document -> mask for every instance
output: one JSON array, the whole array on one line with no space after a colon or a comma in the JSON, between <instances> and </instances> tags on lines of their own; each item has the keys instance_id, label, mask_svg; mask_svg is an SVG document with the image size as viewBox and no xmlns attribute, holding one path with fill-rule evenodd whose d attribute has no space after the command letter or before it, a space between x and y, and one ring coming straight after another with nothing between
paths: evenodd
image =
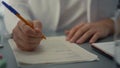
<instances>
[{"instance_id":1,"label":"document","mask_svg":"<svg viewBox=\"0 0 120 68\"><path fill-rule=\"evenodd\" d=\"M113 41L109 42L105 42L99 43L93 43L92 46L97 49L101 51L111 57L115 56L114 55L114 50L115 42Z\"/></svg>"},{"instance_id":2,"label":"document","mask_svg":"<svg viewBox=\"0 0 120 68\"><path fill-rule=\"evenodd\" d=\"M9 43L12 49L17 61L20 63L29 64L37 64L52 63L69 63L80 62L91 61L98 60L98 59L97 55L94 54L84 49L78 45L73 43L69 43L69 42L65 40L65 36L58 36L54 37L47 37L47 39L46 40L42 40L42 41L39 46L35 51L31 52L22 51L16 47L16 46L15 42L11 39L10 38Z\"/></svg>"}]
</instances>

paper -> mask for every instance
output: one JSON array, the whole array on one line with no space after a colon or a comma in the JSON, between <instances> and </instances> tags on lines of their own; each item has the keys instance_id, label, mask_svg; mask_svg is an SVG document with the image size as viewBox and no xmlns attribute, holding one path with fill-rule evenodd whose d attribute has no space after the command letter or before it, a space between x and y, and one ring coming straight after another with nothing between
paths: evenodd
<instances>
[{"instance_id":1,"label":"paper","mask_svg":"<svg viewBox=\"0 0 120 68\"><path fill-rule=\"evenodd\" d=\"M28 64L34 64L49 63L67 63L78 62L89 61L93 61L98 59L99 58L95 55L91 53L77 45L73 43L68 43L70 42L66 41L64 36L60 36L58 37L47 37L47 40L43 40L38 48L39 49L35 49L37 50L33 52L28 52L22 51L16 47L16 46L15 42L11 39L9 40L10 46L11 46L16 58L18 62Z\"/></svg>"},{"instance_id":2,"label":"paper","mask_svg":"<svg viewBox=\"0 0 120 68\"><path fill-rule=\"evenodd\" d=\"M97 43L93 43L92 46L93 46L107 54L113 57L114 55L114 50L115 42L111 41L113 42L107 42Z\"/></svg>"}]
</instances>

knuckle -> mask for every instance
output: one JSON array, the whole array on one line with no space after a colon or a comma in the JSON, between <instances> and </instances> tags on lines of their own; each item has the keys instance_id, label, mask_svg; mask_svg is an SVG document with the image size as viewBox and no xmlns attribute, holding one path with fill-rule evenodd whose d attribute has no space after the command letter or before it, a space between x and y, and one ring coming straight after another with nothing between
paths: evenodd
<instances>
[{"instance_id":1,"label":"knuckle","mask_svg":"<svg viewBox=\"0 0 120 68\"><path fill-rule=\"evenodd\" d=\"M98 32L97 31L96 36L100 37L102 35L100 34L102 33Z\"/></svg>"},{"instance_id":2,"label":"knuckle","mask_svg":"<svg viewBox=\"0 0 120 68\"><path fill-rule=\"evenodd\" d=\"M86 26L84 27L88 27L86 28L92 27L92 24L88 23L84 25Z\"/></svg>"},{"instance_id":3,"label":"knuckle","mask_svg":"<svg viewBox=\"0 0 120 68\"><path fill-rule=\"evenodd\" d=\"M25 43L29 44L29 45L37 43L39 40L38 38L36 41L36 39L28 37L25 38Z\"/></svg>"},{"instance_id":4,"label":"knuckle","mask_svg":"<svg viewBox=\"0 0 120 68\"><path fill-rule=\"evenodd\" d=\"M87 24L85 23L82 22L82 23L79 24L82 25Z\"/></svg>"},{"instance_id":5,"label":"knuckle","mask_svg":"<svg viewBox=\"0 0 120 68\"><path fill-rule=\"evenodd\" d=\"M21 21L18 21L17 25L20 26L21 25Z\"/></svg>"},{"instance_id":6,"label":"knuckle","mask_svg":"<svg viewBox=\"0 0 120 68\"><path fill-rule=\"evenodd\" d=\"M79 34L84 33L85 30L81 28L81 30L80 28L78 32Z\"/></svg>"},{"instance_id":7,"label":"knuckle","mask_svg":"<svg viewBox=\"0 0 120 68\"><path fill-rule=\"evenodd\" d=\"M30 34L31 30L27 29L24 30L25 35L29 36L28 35Z\"/></svg>"},{"instance_id":8,"label":"knuckle","mask_svg":"<svg viewBox=\"0 0 120 68\"><path fill-rule=\"evenodd\" d=\"M27 29L25 31L26 35L27 34L31 31Z\"/></svg>"},{"instance_id":9,"label":"knuckle","mask_svg":"<svg viewBox=\"0 0 120 68\"><path fill-rule=\"evenodd\" d=\"M30 40L31 39L27 36L24 37L25 41L25 42L29 42Z\"/></svg>"},{"instance_id":10,"label":"knuckle","mask_svg":"<svg viewBox=\"0 0 120 68\"><path fill-rule=\"evenodd\" d=\"M77 30L79 27L79 25L75 25L77 26L73 27L73 30Z\"/></svg>"},{"instance_id":11,"label":"knuckle","mask_svg":"<svg viewBox=\"0 0 120 68\"><path fill-rule=\"evenodd\" d=\"M11 31L14 33L18 32L17 31L17 26Z\"/></svg>"}]
</instances>

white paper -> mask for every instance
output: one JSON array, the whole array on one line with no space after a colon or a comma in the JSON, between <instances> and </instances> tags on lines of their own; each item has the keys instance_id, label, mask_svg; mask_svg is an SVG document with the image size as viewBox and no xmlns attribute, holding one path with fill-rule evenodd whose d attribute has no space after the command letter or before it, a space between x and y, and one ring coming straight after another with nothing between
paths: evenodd
<instances>
[{"instance_id":1,"label":"white paper","mask_svg":"<svg viewBox=\"0 0 120 68\"><path fill-rule=\"evenodd\" d=\"M98 58L97 56L91 53L77 45L73 43L68 43L70 42L66 41L64 36L61 36L57 37L47 37L47 40L43 40L38 48L39 49L35 49L37 50L33 52L28 52L22 51L16 47L16 46L15 42L11 39L9 40L10 46L11 46L16 58L18 62L28 64L34 64L49 63L67 63L76 62L91 61L97 60Z\"/></svg>"},{"instance_id":2,"label":"white paper","mask_svg":"<svg viewBox=\"0 0 120 68\"><path fill-rule=\"evenodd\" d=\"M91 44L105 53L111 56L114 56L114 50L115 42L111 41L113 42L108 42L96 43Z\"/></svg>"}]
</instances>

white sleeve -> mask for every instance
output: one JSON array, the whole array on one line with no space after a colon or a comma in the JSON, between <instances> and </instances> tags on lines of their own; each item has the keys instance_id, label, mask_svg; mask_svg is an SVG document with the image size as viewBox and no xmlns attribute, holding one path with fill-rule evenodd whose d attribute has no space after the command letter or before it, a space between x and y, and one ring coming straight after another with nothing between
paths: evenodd
<instances>
[{"instance_id":1,"label":"white sleeve","mask_svg":"<svg viewBox=\"0 0 120 68\"><path fill-rule=\"evenodd\" d=\"M112 19L114 23L116 22L117 18L120 14L120 9L118 9L114 14L114 16L110 18Z\"/></svg>"},{"instance_id":2,"label":"white sleeve","mask_svg":"<svg viewBox=\"0 0 120 68\"><path fill-rule=\"evenodd\" d=\"M8 3L13 7L26 19L31 20L31 17L30 16L32 12L30 10L29 4L29 0L9 0L9 2ZM12 33L13 28L15 27L19 19L12 13L7 9L5 7L4 15L4 19L5 25L7 29L8 32L11 33Z\"/></svg>"},{"instance_id":3,"label":"white sleeve","mask_svg":"<svg viewBox=\"0 0 120 68\"><path fill-rule=\"evenodd\" d=\"M115 32L116 34L120 34L120 29L119 31L120 27L119 28L120 24L120 21L119 23L120 17L120 9L119 9L115 12L114 17L110 18L113 20L114 24Z\"/></svg>"}]
</instances>

